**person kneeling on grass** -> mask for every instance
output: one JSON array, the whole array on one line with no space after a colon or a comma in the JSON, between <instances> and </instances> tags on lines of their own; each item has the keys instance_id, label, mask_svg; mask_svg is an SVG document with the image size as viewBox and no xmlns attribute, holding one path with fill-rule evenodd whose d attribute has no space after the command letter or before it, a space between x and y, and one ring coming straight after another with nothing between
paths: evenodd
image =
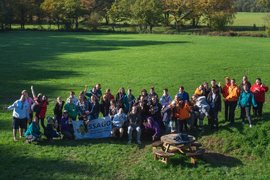
<instances>
[{"instance_id":1,"label":"person kneeling on grass","mask_svg":"<svg viewBox=\"0 0 270 180\"><path fill-rule=\"evenodd\" d=\"M74 138L73 133L73 128L71 123L70 125L70 120L68 115L68 111L64 110L63 115L61 119L61 132L63 135L63 139L72 139Z\"/></svg>"},{"instance_id":2,"label":"person kneeling on grass","mask_svg":"<svg viewBox=\"0 0 270 180\"><path fill-rule=\"evenodd\" d=\"M161 130L157 122L155 121L154 120L152 117L148 117L146 122L143 123L143 124L145 128L145 130L149 130L154 133L152 136L152 141L155 141L159 139L161 135Z\"/></svg>"},{"instance_id":3,"label":"person kneeling on grass","mask_svg":"<svg viewBox=\"0 0 270 180\"><path fill-rule=\"evenodd\" d=\"M129 123L128 130L128 138L129 136L128 144L130 144L132 140L133 130L136 130L137 134L137 142L140 146L141 142L140 138L141 136L141 118L136 106L133 106L132 109L131 113L128 116Z\"/></svg>"},{"instance_id":4,"label":"person kneeling on grass","mask_svg":"<svg viewBox=\"0 0 270 180\"><path fill-rule=\"evenodd\" d=\"M120 139L123 135L124 131L123 127L126 121L127 121L127 117L125 113L124 113L122 108L120 108L118 113L114 116L112 123L113 124L113 128L111 133L113 137L116 137L117 132L119 131L120 135Z\"/></svg>"},{"instance_id":5,"label":"person kneeling on grass","mask_svg":"<svg viewBox=\"0 0 270 180\"><path fill-rule=\"evenodd\" d=\"M246 116L249 122L250 129L252 126L251 121L251 117L250 112L252 104L256 109L257 105L255 101L254 95L250 92L248 83L243 85L243 90L239 97L238 103L238 107L242 108L241 109L241 113L242 123L244 125L245 116Z\"/></svg>"},{"instance_id":6,"label":"person kneeling on grass","mask_svg":"<svg viewBox=\"0 0 270 180\"><path fill-rule=\"evenodd\" d=\"M54 128L54 119L51 117L47 117L47 121L48 121L47 125L45 129L44 135L46 136L49 141L53 139L55 137L60 137L60 135Z\"/></svg>"},{"instance_id":7,"label":"person kneeling on grass","mask_svg":"<svg viewBox=\"0 0 270 180\"><path fill-rule=\"evenodd\" d=\"M29 143L36 141L39 141L41 138L41 134L38 122L38 118L36 117L35 117L32 122L29 126L27 130L24 134L26 138L26 141Z\"/></svg>"}]
</instances>

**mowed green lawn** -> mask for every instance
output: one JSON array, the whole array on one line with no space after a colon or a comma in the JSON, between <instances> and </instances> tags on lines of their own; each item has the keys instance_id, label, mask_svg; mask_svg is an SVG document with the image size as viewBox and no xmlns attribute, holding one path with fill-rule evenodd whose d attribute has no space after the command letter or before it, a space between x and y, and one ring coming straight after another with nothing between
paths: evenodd
<instances>
[{"instance_id":1,"label":"mowed green lawn","mask_svg":"<svg viewBox=\"0 0 270 180\"><path fill-rule=\"evenodd\" d=\"M142 35L112 34L39 32L9 32L0 34L0 85L0 102L2 107L10 104L18 98L22 89L30 90L30 86L34 85L36 91L45 93L52 100L58 96L67 97L70 90L74 90L77 95L86 85L102 84L103 91L109 87L115 95L119 87L132 88L137 96L142 88L149 89L153 84L160 96L163 88L168 87L172 96L177 92L179 85L183 85L191 95L197 86L204 81L209 81L213 78L223 83L223 77L228 76L233 77L239 83L243 75L248 75L252 82L260 76L265 84L270 85L269 73L270 69L270 42L268 38L232 37L189 36L173 35ZM206 128L204 132L197 133L198 139L210 153L194 167L189 164L189 158L178 155L171 159L171 163L167 166L153 159L150 142L145 142L141 148L134 144L128 146L126 141L106 139L102 140L64 141L56 140L51 143L44 142L37 145L33 144L26 144L22 141L14 143L12 139L11 122L12 112L5 112L1 107L0 122L0 179L108 179L193 179L197 178L210 179L237 178L242 179L246 178L250 179L254 178L265 179L270 176L270 132L270 107L269 99L264 108L265 112L264 121L254 122L254 127L242 126L240 120L236 120L235 128L231 128L224 121L223 112L220 116L220 131L212 132ZM52 115L53 101L49 106L48 115ZM239 109L235 117L239 117ZM266 98L270 98L268 93Z\"/></svg>"},{"instance_id":2,"label":"mowed green lawn","mask_svg":"<svg viewBox=\"0 0 270 180\"><path fill-rule=\"evenodd\" d=\"M234 21L233 26L251 26L256 25L257 27L261 27L265 26L266 22L265 23L265 18L267 14L268 13L261 13L245 12L237 12L235 16L235 17Z\"/></svg>"}]
</instances>

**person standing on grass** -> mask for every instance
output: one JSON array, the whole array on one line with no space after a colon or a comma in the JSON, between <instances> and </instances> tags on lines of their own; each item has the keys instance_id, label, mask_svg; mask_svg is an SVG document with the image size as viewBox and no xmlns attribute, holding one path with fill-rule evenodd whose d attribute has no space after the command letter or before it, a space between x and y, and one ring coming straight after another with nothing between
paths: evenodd
<instances>
[{"instance_id":1,"label":"person standing on grass","mask_svg":"<svg viewBox=\"0 0 270 180\"><path fill-rule=\"evenodd\" d=\"M204 82L203 85L203 91L202 95L206 97L208 97L209 92L210 94L211 88L209 88L208 83L209 82Z\"/></svg>"},{"instance_id":2,"label":"person standing on grass","mask_svg":"<svg viewBox=\"0 0 270 180\"><path fill-rule=\"evenodd\" d=\"M116 104L118 109L123 108L123 109L126 114L129 110L129 104L127 96L125 92L125 91L124 87L121 87L116 95Z\"/></svg>"},{"instance_id":3,"label":"person standing on grass","mask_svg":"<svg viewBox=\"0 0 270 180\"><path fill-rule=\"evenodd\" d=\"M65 110L67 111L69 117L72 121L76 121L77 115L78 115L78 111L76 106L73 102L71 97L67 99L67 103L65 104L64 109Z\"/></svg>"},{"instance_id":4,"label":"person standing on grass","mask_svg":"<svg viewBox=\"0 0 270 180\"><path fill-rule=\"evenodd\" d=\"M128 91L127 97L129 105L129 109L128 112L130 112L134 103L135 103L135 97L132 93L132 89L129 88Z\"/></svg>"},{"instance_id":5,"label":"person standing on grass","mask_svg":"<svg viewBox=\"0 0 270 180\"><path fill-rule=\"evenodd\" d=\"M35 94L35 92L33 86L31 86L32 95L33 95L35 102L35 103L39 104L40 109L38 113L36 113L36 115L38 118L38 122L41 122L41 125L44 131L46 127L45 126L45 121L44 123L45 119L47 110L48 103L49 105L48 99L46 95L42 95L41 100L40 99L40 93L38 94L38 98Z\"/></svg>"},{"instance_id":6,"label":"person standing on grass","mask_svg":"<svg viewBox=\"0 0 270 180\"><path fill-rule=\"evenodd\" d=\"M32 112L31 107L34 103L33 99L30 97L29 96L28 92L25 90L23 90L21 94L25 96L26 100L29 104L29 119L28 124L30 125L32 123L33 117L33 110Z\"/></svg>"},{"instance_id":7,"label":"person standing on grass","mask_svg":"<svg viewBox=\"0 0 270 180\"><path fill-rule=\"evenodd\" d=\"M218 128L218 112L222 111L221 110L221 96L218 92L218 89L216 87L212 87L210 92L207 98L207 101L210 106L208 121L208 123L211 129L216 128Z\"/></svg>"},{"instance_id":8,"label":"person standing on grass","mask_svg":"<svg viewBox=\"0 0 270 180\"><path fill-rule=\"evenodd\" d=\"M100 101L101 96L102 98L101 84L100 85L99 83L95 85L97 98L98 98L98 101Z\"/></svg>"},{"instance_id":9,"label":"person standing on grass","mask_svg":"<svg viewBox=\"0 0 270 180\"><path fill-rule=\"evenodd\" d=\"M55 106L53 112L54 110L54 117L56 121L57 125L57 131L60 132L61 121L62 113L64 105L65 102L62 100L60 96L58 97L57 97Z\"/></svg>"},{"instance_id":10,"label":"person standing on grass","mask_svg":"<svg viewBox=\"0 0 270 180\"><path fill-rule=\"evenodd\" d=\"M149 103L152 99L152 97L156 96L157 100L158 99L158 95L155 91L155 89L153 85L150 89L148 96L148 101Z\"/></svg>"},{"instance_id":11,"label":"person standing on grass","mask_svg":"<svg viewBox=\"0 0 270 180\"><path fill-rule=\"evenodd\" d=\"M254 94L255 100L257 104L257 107L253 108L254 110L254 116L257 118L262 119L263 107L263 105L265 101L265 94L268 90L268 86L265 86L262 82L260 78L257 78L255 84L252 85L251 89L250 89L253 94Z\"/></svg>"},{"instance_id":12,"label":"person standing on grass","mask_svg":"<svg viewBox=\"0 0 270 180\"><path fill-rule=\"evenodd\" d=\"M12 105L7 108L9 110L13 110L13 137L14 141L17 141L16 135L17 133L17 131L19 128L20 138L23 136L23 133L26 128L27 121L30 117L29 116L29 106L30 106L24 95L21 95L20 99L15 101Z\"/></svg>"},{"instance_id":13,"label":"person standing on grass","mask_svg":"<svg viewBox=\"0 0 270 180\"><path fill-rule=\"evenodd\" d=\"M241 86L240 84L240 88L241 92L244 91L243 86L246 85L247 85L247 88L250 89L251 88L251 84L248 80L248 78L245 74L245 76L243 76Z\"/></svg>"},{"instance_id":14,"label":"person standing on grass","mask_svg":"<svg viewBox=\"0 0 270 180\"><path fill-rule=\"evenodd\" d=\"M133 131L136 130L137 134L137 142L140 146L141 142L141 139L140 141L141 135L141 121L142 123L141 119L140 114L138 111L136 106L134 106L133 105L132 110L128 116L129 125L128 126L128 144L130 144L132 140L133 135Z\"/></svg>"},{"instance_id":15,"label":"person standing on grass","mask_svg":"<svg viewBox=\"0 0 270 180\"><path fill-rule=\"evenodd\" d=\"M79 120L83 120L85 121L89 120L89 113L90 115L89 108L89 101L86 100L84 94L85 93L80 93L79 98L79 99L76 106L77 106L78 114L78 118Z\"/></svg>"},{"instance_id":16,"label":"person standing on grass","mask_svg":"<svg viewBox=\"0 0 270 180\"><path fill-rule=\"evenodd\" d=\"M222 93L224 100L224 104L225 110L224 115L225 113L225 121L228 121L229 113L228 114L229 110L228 112L229 108L229 102L226 98L228 95L228 90L231 85L231 81L229 77L225 77L225 84L222 89Z\"/></svg>"},{"instance_id":17,"label":"person standing on grass","mask_svg":"<svg viewBox=\"0 0 270 180\"><path fill-rule=\"evenodd\" d=\"M205 95L203 94L204 92L204 87L202 83L198 88L197 87L194 93L195 95L200 96Z\"/></svg>"},{"instance_id":18,"label":"person standing on grass","mask_svg":"<svg viewBox=\"0 0 270 180\"><path fill-rule=\"evenodd\" d=\"M244 84L243 86L243 90L239 96L238 105L241 109L241 113L242 123L244 125L245 116L247 117L249 124L250 128L252 127L250 111L251 110L251 106L256 107L257 107L257 105L255 101L254 95L250 92L249 87L251 87L247 84Z\"/></svg>"},{"instance_id":19,"label":"person standing on grass","mask_svg":"<svg viewBox=\"0 0 270 180\"><path fill-rule=\"evenodd\" d=\"M116 101L115 100L111 100L110 102L109 115L109 116L112 121L114 117L118 112L118 110L116 105Z\"/></svg>"},{"instance_id":20,"label":"person standing on grass","mask_svg":"<svg viewBox=\"0 0 270 180\"><path fill-rule=\"evenodd\" d=\"M76 106L77 102L78 102L78 98L75 96L75 92L74 91L70 91L70 96L67 98L71 98L72 101L75 106Z\"/></svg>"},{"instance_id":21,"label":"person standing on grass","mask_svg":"<svg viewBox=\"0 0 270 180\"><path fill-rule=\"evenodd\" d=\"M99 108L99 104L98 100L95 96L91 96L90 100L89 113L89 120L93 120L98 118L99 116L99 111L100 113Z\"/></svg>"},{"instance_id":22,"label":"person standing on grass","mask_svg":"<svg viewBox=\"0 0 270 180\"><path fill-rule=\"evenodd\" d=\"M183 86L180 86L179 89L179 91L177 95L179 99L180 99L186 102L189 102L189 94L186 92L185 91Z\"/></svg>"},{"instance_id":23,"label":"person standing on grass","mask_svg":"<svg viewBox=\"0 0 270 180\"><path fill-rule=\"evenodd\" d=\"M226 98L227 102L228 100L229 110L229 120L232 126L234 124L235 116L235 111L237 104L238 98L240 94L240 90L238 86L236 84L235 79L231 79L231 84L228 89L228 94Z\"/></svg>"},{"instance_id":24,"label":"person standing on grass","mask_svg":"<svg viewBox=\"0 0 270 180\"><path fill-rule=\"evenodd\" d=\"M176 129L178 133L182 133L185 128L186 133L188 131L187 122L190 117L191 109L189 105L188 106L188 102L181 100L179 102L179 106L176 112L176 119L177 117L176 124Z\"/></svg>"},{"instance_id":25,"label":"person standing on grass","mask_svg":"<svg viewBox=\"0 0 270 180\"><path fill-rule=\"evenodd\" d=\"M171 115L171 111L170 106L169 106L172 100L171 96L169 95L168 90L166 87L163 91L163 94L160 99L160 103L162 106L162 111L161 109L162 115L162 120L165 126L167 134L168 133L170 133L172 129Z\"/></svg>"}]
</instances>

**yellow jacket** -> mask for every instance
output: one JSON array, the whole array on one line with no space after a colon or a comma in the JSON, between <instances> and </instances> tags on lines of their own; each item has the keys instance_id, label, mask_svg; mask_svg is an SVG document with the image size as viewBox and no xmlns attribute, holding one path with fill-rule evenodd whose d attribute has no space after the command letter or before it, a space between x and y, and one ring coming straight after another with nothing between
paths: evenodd
<instances>
[{"instance_id":1,"label":"yellow jacket","mask_svg":"<svg viewBox=\"0 0 270 180\"><path fill-rule=\"evenodd\" d=\"M228 95L226 96L226 100L229 101L238 101L238 98L240 94L240 90L238 86L236 85L231 85L228 89Z\"/></svg>"}]
</instances>

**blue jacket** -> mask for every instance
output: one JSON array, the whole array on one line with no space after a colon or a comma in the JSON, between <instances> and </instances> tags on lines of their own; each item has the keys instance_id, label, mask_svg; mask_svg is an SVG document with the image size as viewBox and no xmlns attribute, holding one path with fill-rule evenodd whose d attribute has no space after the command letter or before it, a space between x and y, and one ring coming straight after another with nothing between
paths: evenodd
<instances>
[{"instance_id":1,"label":"blue jacket","mask_svg":"<svg viewBox=\"0 0 270 180\"><path fill-rule=\"evenodd\" d=\"M179 98L184 101L189 101L189 94L188 93L184 91L185 92L181 93L180 92L177 94L178 98Z\"/></svg>"},{"instance_id":2,"label":"blue jacket","mask_svg":"<svg viewBox=\"0 0 270 180\"><path fill-rule=\"evenodd\" d=\"M27 130L24 134L26 137L30 135L31 135L37 138L38 137L42 136L41 135L40 129L37 123L33 122L29 125L29 126Z\"/></svg>"},{"instance_id":3,"label":"blue jacket","mask_svg":"<svg viewBox=\"0 0 270 180\"><path fill-rule=\"evenodd\" d=\"M121 128L126 121L127 121L127 117L126 114L122 113L123 114L116 114L113 119L113 121L112 121L114 126L117 127Z\"/></svg>"},{"instance_id":4,"label":"blue jacket","mask_svg":"<svg viewBox=\"0 0 270 180\"><path fill-rule=\"evenodd\" d=\"M243 107L248 107L252 105L252 106L257 107L257 105L255 101L254 95L249 91L248 92L242 91L242 92L239 97L238 102L238 106Z\"/></svg>"}]
</instances>

